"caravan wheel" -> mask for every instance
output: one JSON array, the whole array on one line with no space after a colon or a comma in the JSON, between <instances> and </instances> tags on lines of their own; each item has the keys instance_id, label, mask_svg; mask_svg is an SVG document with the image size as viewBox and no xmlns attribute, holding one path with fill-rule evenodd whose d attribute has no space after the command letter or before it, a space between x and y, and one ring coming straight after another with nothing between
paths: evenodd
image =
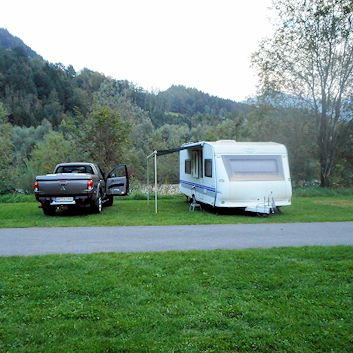
<instances>
[{"instance_id":1,"label":"caravan wheel","mask_svg":"<svg viewBox=\"0 0 353 353\"><path fill-rule=\"evenodd\" d=\"M269 217L270 214L266 213L261 213L257 212L257 214L256 212L257 216L262 217L266 218L264 217Z\"/></svg>"}]
</instances>

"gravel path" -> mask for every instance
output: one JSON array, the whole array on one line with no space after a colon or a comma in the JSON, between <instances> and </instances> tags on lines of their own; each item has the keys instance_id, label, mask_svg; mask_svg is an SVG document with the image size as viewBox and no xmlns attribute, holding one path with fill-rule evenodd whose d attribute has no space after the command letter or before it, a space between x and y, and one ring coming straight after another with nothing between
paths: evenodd
<instances>
[{"instance_id":1,"label":"gravel path","mask_svg":"<svg viewBox=\"0 0 353 353\"><path fill-rule=\"evenodd\" d=\"M51 228L30 228L0 229L0 256L57 254L68 253L121 252L135 252L202 249L200 250L223 249L259 248L317 245L353 245L353 222L330 222L326 223L265 224L231 225L195 225L173 226L103 227L73 227Z\"/></svg>"}]
</instances>

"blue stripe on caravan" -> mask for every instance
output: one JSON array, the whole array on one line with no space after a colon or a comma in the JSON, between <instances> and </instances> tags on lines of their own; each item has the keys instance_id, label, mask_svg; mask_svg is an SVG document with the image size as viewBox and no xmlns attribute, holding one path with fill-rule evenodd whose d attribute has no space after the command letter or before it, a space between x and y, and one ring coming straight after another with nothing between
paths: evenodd
<instances>
[{"instance_id":1,"label":"blue stripe on caravan","mask_svg":"<svg viewBox=\"0 0 353 353\"><path fill-rule=\"evenodd\" d=\"M183 180L180 180L180 183L183 184L190 185L198 188L205 189L209 191L214 192L216 191L215 188L210 187L199 184L198 184L191 182Z\"/></svg>"}]
</instances>

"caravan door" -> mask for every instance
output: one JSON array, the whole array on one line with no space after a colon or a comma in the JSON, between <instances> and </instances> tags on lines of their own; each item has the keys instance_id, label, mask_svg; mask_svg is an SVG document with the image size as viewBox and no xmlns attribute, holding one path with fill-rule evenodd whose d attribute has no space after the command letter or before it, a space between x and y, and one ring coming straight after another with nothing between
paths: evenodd
<instances>
[{"instance_id":1,"label":"caravan door","mask_svg":"<svg viewBox=\"0 0 353 353\"><path fill-rule=\"evenodd\" d=\"M107 179L106 184L107 195L116 196L125 196L128 194L129 190L129 183L127 167L125 164L118 164L108 175Z\"/></svg>"},{"instance_id":2,"label":"caravan door","mask_svg":"<svg viewBox=\"0 0 353 353\"><path fill-rule=\"evenodd\" d=\"M191 150L191 177L193 181L192 183L191 190L191 195L193 195L194 194L197 201L202 201L203 199L202 184L202 152L201 148L196 150Z\"/></svg>"},{"instance_id":3,"label":"caravan door","mask_svg":"<svg viewBox=\"0 0 353 353\"><path fill-rule=\"evenodd\" d=\"M209 144L205 144L203 151L203 161L202 165L203 169L202 180L202 202L206 203L210 205L214 206L216 197L216 166L213 149Z\"/></svg>"}]
</instances>

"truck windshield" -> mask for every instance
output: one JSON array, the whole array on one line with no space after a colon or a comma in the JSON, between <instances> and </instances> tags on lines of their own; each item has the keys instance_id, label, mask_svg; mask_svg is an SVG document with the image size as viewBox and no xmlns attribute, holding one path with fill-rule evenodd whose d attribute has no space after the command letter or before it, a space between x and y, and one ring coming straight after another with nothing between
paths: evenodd
<instances>
[{"instance_id":1,"label":"truck windshield","mask_svg":"<svg viewBox=\"0 0 353 353\"><path fill-rule=\"evenodd\" d=\"M226 156L225 154L222 158L230 181L273 181L284 180L283 168L282 163L282 159L280 155L248 155Z\"/></svg>"},{"instance_id":2,"label":"truck windshield","mask_svg":"<svg viewBox=\"0 0 353 353\"><path fill-rule=\"evenodd\" d=\"M59 166L56 171L55 173L84 173L93 174L93 170L92 170L91 166L84 166L80 165L80 166L71 165L69 166Z\"/></svg>"}]
</instances>

